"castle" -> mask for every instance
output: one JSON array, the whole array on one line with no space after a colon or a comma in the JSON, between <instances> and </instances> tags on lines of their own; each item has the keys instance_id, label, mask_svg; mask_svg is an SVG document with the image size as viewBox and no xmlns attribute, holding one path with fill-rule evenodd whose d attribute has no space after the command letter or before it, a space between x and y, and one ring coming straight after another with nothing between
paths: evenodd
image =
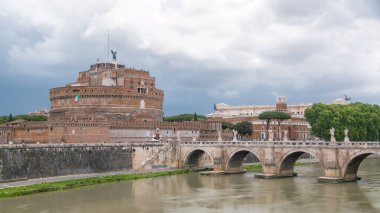
<instances>
[{"instance_id":1,"label":"castle","mask_svg":"<svg viewBox=\"0 0 380 213\"><path fill-rule=\"evenodd\" d=\"M190 140L200 137L200 132L210 130L221 130L221 123L211 119L204 122L163 122L163 111L164 91L156 87L155 77L150 76L149 71L127 68L123 65L117 64L115 60L114 63L98 63L91 65L88 70L80 72L77 82L70 83L63 87L54 88L50 90L50 98L51 106L48 121L44 122L30 122L18 120L0 126L0 143L121 143L133 141L145 141L154 139L177 140Z\"/></svg>"},{"instance_id":2,"label":"castle","mask_svg":"<svg viewBox=\"0 0 380 213\"><path fill-rule=\"evenodd\" d=\"M155 78L150 76L148 71L127 68L123 65L119 65L108 63L98 63L90 66L90 70L80 72L77 82L68 84L64 87L54 88L50 90L50 95L51 107L49 120L56 121L68 119L75 119L82 116L94 118L105 118L109 121L162 121L163 117L163 106L164 94L163 90L156 88Z\"/></svg>"}]
</instances>

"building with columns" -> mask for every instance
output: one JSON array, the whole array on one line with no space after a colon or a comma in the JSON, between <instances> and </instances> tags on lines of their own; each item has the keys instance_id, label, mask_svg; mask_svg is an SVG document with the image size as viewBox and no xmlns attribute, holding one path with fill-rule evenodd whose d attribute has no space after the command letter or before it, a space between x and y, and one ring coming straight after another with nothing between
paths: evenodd
<instances>
[{"instance_id":1,"label":"building with columns","mask_svg":"<svg viewBox=\"0 0 380 213\"><path fill-rule=\"evenodd\" d=\"M270 127L273 131L274 139L278 140L278 139L282 140L286 130L288 140L303 140L311 137L310 130L311 132L311 127L305 119L304 114L306 109L312 106L312 103L292 104L288 104L285 96L278 96L275 105L251 105L233 106L223 103L215 104L215 112L207 115L208 118L220 118L225 122L229 122L235 124L242 121L248 121L252 123L253 134L252 137L255 140L263 140L267 137L266 122L262 120L258 119L259 114L266 111L276 111L285 112L291 115L291 119L283 121L281 124L280 134L278 136L277 130L278 126L276 121L271 121Z\"/></svg>"}]
</instances>

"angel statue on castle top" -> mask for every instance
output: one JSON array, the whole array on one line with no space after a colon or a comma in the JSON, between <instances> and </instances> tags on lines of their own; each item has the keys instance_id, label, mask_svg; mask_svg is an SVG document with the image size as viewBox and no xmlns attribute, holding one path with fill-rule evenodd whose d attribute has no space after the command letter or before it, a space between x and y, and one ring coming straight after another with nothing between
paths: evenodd
<instances>
[{"instance_id":1,"label":"angel statue on castle top","mask_svg":"<svg viewBox=\"0 0 380 213\"><path fill-rule=\"evenodd\" d=\"M117 57L116 59L117 51L115 51L111 50L111 53L114 61L116 61Z\"/></svg>"}]
</instances>

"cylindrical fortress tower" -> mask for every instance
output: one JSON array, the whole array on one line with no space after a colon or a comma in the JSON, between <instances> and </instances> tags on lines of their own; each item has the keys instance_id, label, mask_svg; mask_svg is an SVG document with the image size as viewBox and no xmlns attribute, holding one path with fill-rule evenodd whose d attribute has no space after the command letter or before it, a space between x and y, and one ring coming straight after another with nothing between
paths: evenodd
<instances>
[{"instance_id":1,"label":"cylindrical fortress tower","mask_svg":"<svg viewBox=\"0 0 380 213\"><path fill-rule=\"evenodd\" d=\"M90 70L80 72L77 82L68 84L64 87L54 88L50 90L50 95L51 107L49 121L84 119L105 118L109 121L129 121L133 120L146 121L163 121L163 109L164 91L156 88L155 78L150 76L148 71L127 68L123 65L116 65L112 63L98 63L90 66Z\"/></svg>"}]
</instances>

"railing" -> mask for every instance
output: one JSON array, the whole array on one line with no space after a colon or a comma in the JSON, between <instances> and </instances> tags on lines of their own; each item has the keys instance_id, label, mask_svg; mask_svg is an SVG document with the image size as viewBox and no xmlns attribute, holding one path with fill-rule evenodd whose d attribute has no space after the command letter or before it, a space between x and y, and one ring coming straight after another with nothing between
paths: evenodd
<instances>
[{"instance_id":1,"label":"railing","mask_svg":"<svg viewBox=\"0 0 380 213\"><path fill-rule=\"evenodd\" d=\"M290 146L292 147L297 146L297 147L301 146L308 147L335 147L340 148L338 147L351 148L349 147L356 148L358 147L363 148L380 147L380 142L339 142L317 141L270 141L272 142L264 141L181 141L180 145L188 145L211 146L262 146L269 147L267 146L282 147L286 147Z\"/></svg>"},{"instance_id":2,"label":"railing","mask_svg":"<svg viewBox=\"0 0 380 213\"><path fill-rule=\"evenodd\" d=\"M264 141L183 141L179 142L173 141L172 143L183 146L247 146L280 147L327 147L340 148L338 147L347 148L380 148L380 142L338 142L316 141L270 141L272 142ZM112 143L52 143L30 144L0 144L0 148L23 148L56 147L81 147L86 146L90 147L103 146L118 146L122 147L129 146L161 146L170 142L160 141L132 141L134 142Z\"/></svg>"},{"instance_id":3,"label":"railing","mask_svg":"<svg viewBox=\"0 0 380 213\"><path fill-rule=\"evenodd\" d=\"M52 148L62 148L81 147L118 147L139 146L162 146L165 144L159 141L133 141L135 142L117 143L51 143L31 144L0 144L0 148Z\"/></svg>"}]
</instances>

